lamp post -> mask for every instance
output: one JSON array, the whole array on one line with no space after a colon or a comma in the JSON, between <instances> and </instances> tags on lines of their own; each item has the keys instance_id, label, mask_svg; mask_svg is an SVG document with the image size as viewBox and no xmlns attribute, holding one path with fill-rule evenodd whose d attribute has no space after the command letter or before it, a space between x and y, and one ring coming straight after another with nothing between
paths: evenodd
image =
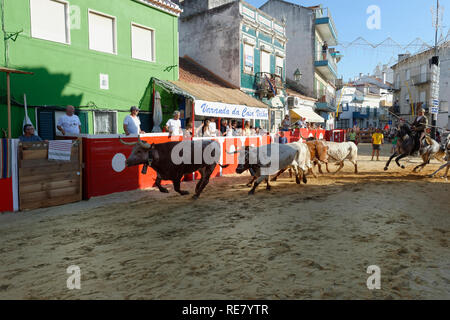
<instances>
[{"instance_id":1,"label":"lamp post","mask_svg":"<svg viewBox=\"0 0 450 320\"><path fill-rule=\"evenodd\" d=\"M298 68L297 68L295 72L294 73L294 81L298 83L300 82L302 75L302 74Z\"/></svg>"}]
</instances>

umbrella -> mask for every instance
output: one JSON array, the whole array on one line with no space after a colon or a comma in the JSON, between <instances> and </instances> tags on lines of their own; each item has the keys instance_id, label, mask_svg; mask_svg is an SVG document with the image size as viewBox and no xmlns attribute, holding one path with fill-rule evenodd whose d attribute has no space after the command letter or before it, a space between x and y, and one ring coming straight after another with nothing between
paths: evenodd
<instances>
[{"instance_id":1,"label":"umbrella","mask_svg":"<svg viewBox=\"0 0 450 320\"><path fill-rule=\"evenodd\" d=\"M24 94L24 109L25 114L23 122L23 124L22 128L27 124L33 125L28 115L27 103L26 94ZM37 128L35 128L35 133L33 134L37 135ZM24 131L23 134L25 133Z\"/></svg>"},{"instance_id":2,"label":"umbrella","mask_svg":"<svg viewBox=\"0 0 450 320\"><path fill-rule=\"evenodd\" d=\"M154 128L153 126L152 132L161 132L161 130L160 126L162 122L162 114L161 99L160 95L158 91L155 91L155 100L153 114Z\"/></svg>"}]
</instances>

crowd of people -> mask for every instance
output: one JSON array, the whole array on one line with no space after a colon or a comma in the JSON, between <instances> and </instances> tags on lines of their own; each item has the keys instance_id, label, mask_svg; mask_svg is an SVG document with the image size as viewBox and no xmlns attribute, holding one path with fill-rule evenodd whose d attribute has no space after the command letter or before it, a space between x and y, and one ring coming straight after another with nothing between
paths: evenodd
<instances>
[{"instance_id":1,"label":"crowd of people","mask_svg":"<svg viewBox=\"0 0 450 320\"><path fill-rule=\"evenodd\" d=\"M289 116L287 114L281 124L280 130L278 131L283 131L285 132L290 131L293 129L308 129L312 130L319 129L323 129L322 125L321 124L308 122L306 118L300 117L299 121L292 122Z\"/></svg>"}]
</instances>

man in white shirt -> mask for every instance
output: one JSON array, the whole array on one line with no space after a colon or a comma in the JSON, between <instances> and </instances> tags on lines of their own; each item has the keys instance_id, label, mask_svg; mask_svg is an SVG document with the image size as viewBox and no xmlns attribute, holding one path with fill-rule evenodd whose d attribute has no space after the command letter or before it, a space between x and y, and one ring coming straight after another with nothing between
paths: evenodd
<instances>
[{"instance_id":1,"label":"man in white shirt","mask_svg":"<svg viewBox=\"0 0 450 320\"><path fill-rule=\"evenodd\" d=\"M180 116L180 112L179 111L175 111L173 115L173 118L168 120L165 127L167 132L169 132L169 136L176 136L183 135L181 127L181 121L179 120Z\"/></svg>"},{"instance_id":2,"label":"man in white shirt","mask_svg":"<svg viewBox=\"0 0 450 320\"><path fill-rule=\"evenodd\" d=\"M130 115L126 116L123 122L123 126L125 134L127 135L134 134L132 135L139 134L144 134L145 132L140 129L140 125L141 123L138 114L140 110L138 107L134 106L133 105L130 109Z\"/></svg>"},{"instance_id":3,"label":"man in white shirt","mask_svg":"<svg viewBox=\"0 0 450 320\"><path fill-rule=\"evenodd\" d=\"M67 135L69 136L76 135L80 134L81 130L81 123L77 115L74 114L75 110L75 109L72 105L68 105L66 108L66 114L62 116L58 119L57 125L57 129L65 136Z\"/></svg>"}]
</instances>

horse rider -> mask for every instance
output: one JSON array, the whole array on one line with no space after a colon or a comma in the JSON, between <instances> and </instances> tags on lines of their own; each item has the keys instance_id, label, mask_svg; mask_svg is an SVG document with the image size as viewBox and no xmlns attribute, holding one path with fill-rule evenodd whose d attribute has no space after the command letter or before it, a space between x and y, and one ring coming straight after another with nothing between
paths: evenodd
<instances>
[{"instance_id":1,"label":"horse rider","mask_svg":"<svg viewBox=\"0 0 450 320\"><path fill-rule=\"evenodd\" d=\"M428 123L428 120L426 116L424 116L424 109L420 108L418 111L418 116L417 116L412 124L412 128L416 133L416 139L415 144L416 142L416 148L420 149L422 146L422 141L426 134L425 131L427 127Z\"/></svg>"}]
</instances>

